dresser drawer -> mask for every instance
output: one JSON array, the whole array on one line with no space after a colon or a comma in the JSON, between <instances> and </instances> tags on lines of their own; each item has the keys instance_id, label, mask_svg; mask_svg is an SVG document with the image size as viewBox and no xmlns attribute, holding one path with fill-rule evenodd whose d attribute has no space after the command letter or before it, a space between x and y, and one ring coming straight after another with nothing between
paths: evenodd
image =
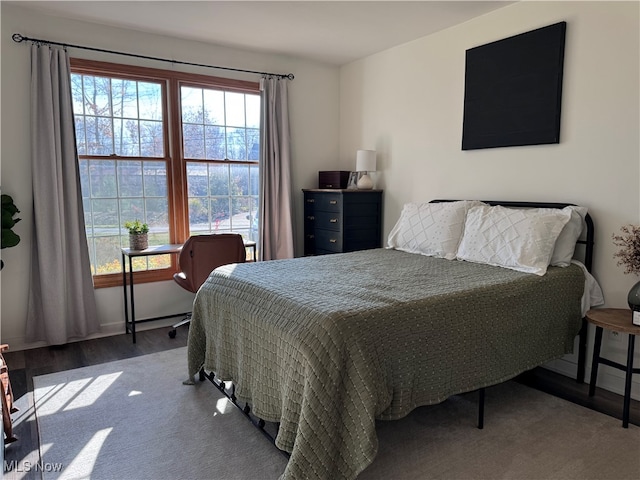
<instances>
[{"instance_id":1,"label":"dresser drawer","mask_svg":"<svg viewBox=\"0 0 640 480\"><path fill-rule=\"evenodd\" d=\"M315 207L316 211L341 212L343 203L342 196L343 195L336 193L337 194L330 193L326 194L315 196Z\"/></svg>"},{"instance_id":2,"label":"dresser drawer","mask_svg":"<svg viewBox=\"0 0 640 480\"><path fill-rule=\"evenodd\" d=\"M319 250L325 250L337 253L342 252L342 248L343 244L342 240L342 236L339 232L327 230L317 229L315 231L315 248Z\"/></svg>"},{"instance_id":3,"label":"dresser drawer","mask_svg":"<svg viewBox=\"0 0 640 480\"><path fill-rule=\"evenodd\" d=\"M336 212L316 211L314 217L315 229L326 229L334 231L342 231L342 216L340 212Z\"/></svg>"}]
</instances>

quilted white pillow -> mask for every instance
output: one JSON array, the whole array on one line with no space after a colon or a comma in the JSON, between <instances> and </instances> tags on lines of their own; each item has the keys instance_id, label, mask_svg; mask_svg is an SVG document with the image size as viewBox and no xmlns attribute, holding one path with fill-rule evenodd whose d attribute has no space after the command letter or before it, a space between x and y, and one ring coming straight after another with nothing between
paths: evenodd
<instances>
[{"instance_id":1,"label":"quilted white pillow","mask_svg":"<svg viewBox=\"0 0 640 480\"><path fill-rule=\"evenodd\" d=\"M467 211L474 206L483 205L480 201L463 200L465 201L433 203L409 203L404 205L400 218L388 236L388 247L403 251L452 260L456 258L458 247L464 228Z\"/></svg>"},{"instance_id":2,"label":"quilted white pillow","mask_svg":"<svg viewBox=\"0 0 640 480\"><path fill-rule=\"evenodd\" d=\"M542 276L546 273L558 236L571 217L571 212L554 209L516 209L499 206L478 206L470 209L467 215L464 232L457 254L457 259L498 266Z\"/></svg>"},{"instance_id":3,"label":"quilted white pillow","mask_svg":"<svg viewBox=\"0 0 640 480\"><path fill-rule=\"evenodd\" d=\"M584 219L587 213L588 208L577 206L567 206L562 210L570 212L570 220L564 227L557 239L551 259L550 264L554 266L566 267L569 266L573 257L577 241L582 233L584 224Z\"/></svg>"}]
</instances>

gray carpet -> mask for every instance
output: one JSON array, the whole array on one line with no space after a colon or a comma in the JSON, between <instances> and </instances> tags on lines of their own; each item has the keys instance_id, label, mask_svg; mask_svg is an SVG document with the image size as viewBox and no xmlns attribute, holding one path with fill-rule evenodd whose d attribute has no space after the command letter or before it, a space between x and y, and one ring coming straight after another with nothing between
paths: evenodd
<instances>
[{"instance_id":1,"label":"gray carpet","mask_svg":"<svg viewBox=\"0 0 640 480\"><path fill-rule=\"evenodd\" d=\"M62 464L62 472L44 472L44 479L245 479L250 480L277 479L285 468L286 458L261 434L208 382L186 387L181 384L186 372L186 347L150 355L41 376L34 378L34 393L42 456L45 465ZM457 396L437 406L420 408L402 420L378 423L380 447L376 460L359 478L369 480L386 479L640 479L640 427L623 429L619 420L589 410L513 382L487 389L485 430L475 429L477 395Z\"/></svg>"}]
</instances>

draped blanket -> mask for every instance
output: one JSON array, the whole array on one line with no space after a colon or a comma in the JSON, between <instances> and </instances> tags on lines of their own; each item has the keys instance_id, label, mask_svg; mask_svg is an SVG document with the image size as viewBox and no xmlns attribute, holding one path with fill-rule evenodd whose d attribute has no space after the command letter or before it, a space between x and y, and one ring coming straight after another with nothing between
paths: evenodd
<instances>
[{"instance_id":1,"label":"draped blanket","mask_svg":"<svg viewBox=\"0 0 640 480\"><path fill-rule=\"evenodd\" d=\"M390 420L401 418L418 406L438 403L453 395L500 383L534 367L570 352L581 323L580 299L584 288L584 272L575 265L565 268L550 267L544 277L486 265L427 257L393 250L378 249L359 252L224 266L215 270L196 295L188 342L188 367L191 377L203 368L236 384L235 396L251 404L254 415L280 425L275 445L291 454L283 479L352 479L374 460L377 449L375 419Z\"/></svg>"}]
</instances>

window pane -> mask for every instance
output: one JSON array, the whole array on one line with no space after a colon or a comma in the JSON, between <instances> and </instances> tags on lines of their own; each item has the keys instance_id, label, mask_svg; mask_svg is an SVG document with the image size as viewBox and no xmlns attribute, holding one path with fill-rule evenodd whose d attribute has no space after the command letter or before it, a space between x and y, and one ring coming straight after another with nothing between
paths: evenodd
<instances>
[{"instance_id":1,"label":"window pane","mask_svg":"<svg viewBox=\"0 0 640 480\"><path fill-rule=\"evenodd\" d=\"M200 159L205 159L204 150L204 128L202 125L184 124L183 129L184 154L185 158Z\"/></svg>"},{"instance_id":2,"label":"window pane","mask_svg":"<svg viewBox=\"0 0 640 480\"><path fill-rule=\"evenodd\" d=\"M202 163L189 162L187 165L187 184L189 197L198 196L206 196L209 194L208 189L208 172L206 164Z\"/></svg>"},{"instance_id":3,"label":"window pane","mask_svg":"<svg viewBox=\"0 0 640 480\"><path fill-rule=\"evenodd\" d=\"M247 158L246 150L245 129L228 127L226 136L227 144L227 157L231 160L246 160Z\"/></svg>"},{"instance_id":4,"label":"window pane","mask_svg":"<svg viewBox=\"0 0 640 480\"><path fill-rule=\"evenodd\" d=\"M161 121L163 117L162 104L162 86L157 83L138 82L138 98L140 110L139 119ZM132 109L130 114L129 110L125 110L125 116L137 117L133 110L134 106L132 101Z\"/></svg>"},{"instance_id":5,"label":"window pane","mask_svg":"<svg viewBox=\"0 0 640 480\"><path fill-rule=\"evenodd\" d=\"M83 80L83 76L79 74L71 74L72 101L73 109L76 114L83 114L84 112L83 107L84 103L83 94L83 88L82 84Z\"/></svg>"},{"instance_id":6,"label":"window pane","mask_svg":"<svg viewBox=\"0 0 640 480\"><path fill-rule=\"evenodd\" d=\"M181 87L181 98L182 120L185 123L192 123L203 124L203 106L202 89L189 87Z\"/></svg>"},{"instance_id":7,"label":"window pane","mask_svg":"<svg viewBox=\"0 0 640 480\"><path fill-rule=\"evenodd\" d=\"M124 86L124 80L120 79L112 79L111 86L111 93L113 113L113 117L123 117L123 108Z\"/></svg>"},{"instance_id":8,"label":"window pane","mask_svg":"<svg viewBox=\"0 0 640 480\"><path fill-rule=\"evenodd\" d=\"M119 202L119 206L120 220L118 224L118 228L121 235L128 235L128 232L124 225L127 221L139 220L144 223L146 222L145 207L144 198L121 198ZM128 246L128 240L122 245L124 246Z\"/></svg>"},{"instance_id":9,"label":"window pane","mask_svg":"<svg viewBox=\"0 0 640 480\"><path fill-rule=\"evenodd\" d=\"M247 127L259 129L260 125L260 99L259 95L245 95L246 107L246 125Z\"/></svg>"},{"instance_id":10,"label":"window pane","mask_svg":"<svg viewBox=\"0 0 640 480\"><path fill-rule=\"evenodd\" d=\"M202 158L217 160L224 160L226 157L226 152L225 131L224 127L212 126L205 126L205 142L206 156Z\"/></svg>"},{"instance_id":11,"label":"window pane","mask_svg":"<svg viewBox=\"0 0 640 480\"><path fill-rule=\"evenodd\" d=\"M91 198L107 197L114 198L117 196L116 187L116 176L115 161L103 160L96 160L89 163L90 194Z\"/></svg>"},{"instance_id":12,"label":"window pane","mask_svg":"<svg viewBox=\"0 0 640 480\"><path fill-rule=\"evenodd\" d=\"M232 195L247 195L249 186L249 165L231 165L231 181Z\"/></svg>"},{"instance_id":13,"label":"window pane","mask_svg":"<svg viewBox=\"0 0 640 480\"><path fill-rule=\"evenodd\" d=\"M209 201L208 197L196 198L198 197L191 197L188 202L189 214L190 230L193 234L194 231L209 231L210 224L209 207Z\"/></svg>"},{"instance_id":14,"label":"window pane","mask_svg":"<svg viewBox=\"0 0 640 480\"><path fill-rule=\"evenodd\" d=\"M252 195L257 197L259 193L259 169L257 165L251 165L250 167L249 186L249 190L247 194Z\"/></svg>"},{"instance_id":15,"label":"window pane","mask_svg":"<svg viewBox=\"0 0 640 480\"><path fill-rule=\"evenodd\" d=\"M83 87L83 97L84 111L86 115L90 115L111 117L110 98L110 79L102 77L84 76Z\"/></svg>"},{"instance_id":16,"label":"window pane","mask_svg":"<svg viewBox=\"0 0 640 480\"><path fill-rule=\"evenodd\" d=\"M83 198L88 198L90 190L89 187L89 169L87 160L79 159L78 166L79 164L79 172L82 194L83 192Z\"/></svg>"},{"instance_id":17,"label":"window pane","mask_svg":"<svg viewBox=\"0 0 640 480\"><path fill-rule=\"evenodd\" d=\"M250 240L257 241L259 237L258 232L258 198L259 197L255 196L250 197L249 208L249 215L250 223L248 239Z\"/></svg>"},{"instance_id":18,"label":"window pane","mask_svg":"<svg viewBox=\"0 0 640 480\"><path fill-rule=\"evenodd\" d=\"M168 204L166 198L147 198L145 202L146 212L145 219L153 233L168 233Z\"/></svg>"},{"instance_id":19,"label":"window pane","mask_svg":"<svg viewBox=\"0 0 640 480\"><path fill-rule=\"evenodd\" d=\"M206 89L204 91L204 123L208 125L224 125L224 92L216 90Z\"/></svg>"},{"instance_id":20,"label":"window pane","mask_svg":"<svg viewBox=\"0 0 640 480\"><path fill-rule=\"evenodd\" d=\"M86 130L87 152L88 155L109 155L114 152L113 147L113 135L111 118L87 116L85 119Z\"/></svg>"},{"instance_id":21,"label":"window pane","mask_svg":"<svg viewBox=\"0 0 640 480\"><path fill-rule=\"evenodd\" d=\"M118 191L120 196L125 197L137 197L142 196L142 161L120 161L118 164Z\"/></svg>"},{"instance_id":22,"label":"window pane","mask_svg":"<svg viewBox=\"0 0 640 480\"><path fill-rule=\"evenodd\" d=\"M159 157L163 156L164 149L163 128L162 122L154 121L140 121L140 144L141 156L146 157Z\"/></svg>"},{"instance_id":23,"label":"window pane","mask_svg":"<svg viewBox=\"0 0 640 480\"><path fill-rule=\"evenodd\" d=\"M244 99L245 95L241 93L227 92L225 93L226 113L226 125L230 126L245 127L245 104Z\"/></svg>"},{"instance_id":24,"label":"window pane","mask_svg":"<svg viewBox=\"0 0 640 480\"><path fill-rule=\"evenodd\" d=\"M128 80L122 80L122 90L118 92L119 96L118 101L119 101L122 117L131 119L144 118L148 118L148 115L139 115L138 108L138 98L136 94L137 82ZM157 87L158 93L152 106L148 108L161 108L161 98L160 85L153 85ZM115 111L116 99L114 94L114 109Z\"/></svg>"},{"instance_id":25,"label":"window pane","mask_svg":"<svg viewBox=\"0 0 640 480\"><path fill-rule=\"evenodd\" d=\"M86 154L86 143L85 132L84 117L75 117L75 129L78 155Z\"/></svg>"},{"instance_id":26,"label":"window pane","mask_svg":"<svg viewBox=\"0 0 640 480\"><path fill-rule=\"evenodd\" d=\"M95 237L95 250L96 254L95 259L95 263L92 267L98 275L102 274L121 273L121 243L120 236L106 236L104 237Z\"/></svg>"},{"instance_id":27,"label":"window pane","mask_svg":"<svg viewBox=\"0 0 640 480\"><path fill-rule=\"evenodd\" d=\"M92 205L92 212L94 232L95 235L105 235L119 233L118 218L118 201L115 199L94 199L91 201Z\"/></svg>"},{"instance_id":28,"label":"window pane","mask_svg":"<svg viewBox=\"0 0 640 480\"><path fill-rule=\"evenodd\" d=\"M121 156L140 156L139 128L139 124L137 120L125 119L114 119L114 153Z\"/></svg>"},{"instance_id":29,"label":"window pane","mask_svg":"<svg viewBox=\"0 0 640 480\"><path fill-rule=\"evenodd\" d=\"M209 167L209 187L211 195L229 195L229 187L230 183L229 172L229 164L211 164Z\"/></svg>"},{"instance_id":30,"label":"window pane","mask_svg":"<svg viewBox=\"0 0 640 480\"><path fill-rule=\"evenodd\" d=\"M250 208L250 197L234 197L232 201L231 224L233 231L241 234L247 239L249 232Z\"/></svg>"},{"instance_id":31,"label":"window pane","mask_svg":"<svg viewBox=\"0 0 640 480\"><path fill-rule=\"evenodd\" d=\"M211 232L230 231L230 227L229 214L230 212L229 197L213 197L211 200L210 207L212 223Z\"/></svg>"},{"instance_id":32,"label":"window pane","mask_svg":"<svg viewBox=\"0 0 640 480\"><path fill-rule=\"evenodd\" d=\"M246 132L247 140L247 144L248 160L259 161L260 135L260 131L257 129L247 129Z\"/></svg>"},{"instance_id":33,"label":"window pane","mask_svg":"<svg viewBox=\"0 0 640 480\"><path fill-rule=\"evenodd\" d=\"M144 191L146 197L162 197L166 199L168 195L167 188L167 177L166 166L164 162L152 162L148 161L144 163Z\"/></svg>"}]
</instances>

